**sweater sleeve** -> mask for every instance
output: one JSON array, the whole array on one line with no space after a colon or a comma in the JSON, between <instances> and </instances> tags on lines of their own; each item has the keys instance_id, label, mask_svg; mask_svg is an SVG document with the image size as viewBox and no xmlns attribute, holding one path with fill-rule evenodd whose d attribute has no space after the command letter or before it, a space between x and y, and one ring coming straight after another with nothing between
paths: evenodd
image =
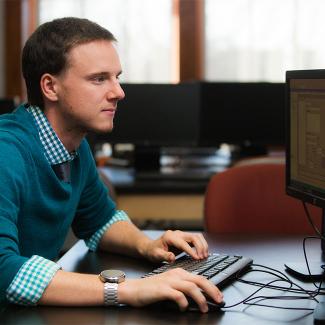
<instances>
[{"instance_id":1,"label":"sweater sleeve","mask_svg":"<svg viewBox=\"0 0 325 325\"><path fill-rule=\"evenodd\" d=\"M84 168L83 177L85 180L85 185L82 191L74 220L72 224L72 228L76 236L81 239L88 239L112 219L116 212L115 204L108 194L108 192L105 186L99 177L94 159L93 158L87 143L83 143L80 150L80 159L83 164L88 164Z\"/></svg>"},{"instance_id":2,"label":"sweater sleeve","mask_svg":"<svg viewBox=\"0 0 325 325\"><path fill-rule=\"evenodd\" d=\"M22 193L26 190L27 178L26 166L29 162L27 157L23 158L22 153L23 149L19 148L20 143L12 139L1 133L0 150L0 237L0 272L1 276L0 287L0 304L6 301L6 291L19 271L29 258L21 255L19 247L18 218L20 207L22 203Z\"/></svg>"}]
</instances>

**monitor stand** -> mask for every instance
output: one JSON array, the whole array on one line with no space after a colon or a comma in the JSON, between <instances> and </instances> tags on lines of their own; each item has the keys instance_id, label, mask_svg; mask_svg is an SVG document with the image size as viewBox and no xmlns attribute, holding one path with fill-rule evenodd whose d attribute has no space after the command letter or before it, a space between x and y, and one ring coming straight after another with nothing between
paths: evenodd
<instances>
[{"instance_id":1,"label":"monitor stand","mask_svg":"<svg viewBox=\"0 0 325 325\"><path fill-rule=\"evenodd\" d=\"M321 281L325 276L325 241L322 237L321 242L321 261L317 262L308 262L310 270L310 274L305 261L298 263L286 263L285 265L287 272L303 281ZM322 226L321 233L324 238L325 236L325 208L322 211Z\"/></svg>"}]
</instances>

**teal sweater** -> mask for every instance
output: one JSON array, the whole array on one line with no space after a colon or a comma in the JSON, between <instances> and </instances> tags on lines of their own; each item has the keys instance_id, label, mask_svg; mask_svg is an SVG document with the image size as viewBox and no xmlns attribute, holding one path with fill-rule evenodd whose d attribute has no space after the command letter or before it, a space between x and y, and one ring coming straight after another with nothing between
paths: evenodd
<instances>
[{"instance_id":1,"label":"teal sweater","mask_svg":"<svg viewBox=\"0 0 325 325\"><path fill-rule=\"evenodd\" d=\"M5 299L5 291L22 265L33 255L38 255L48 259L56 259L63 244L70 226L78 238L87 239L110 220L115 212L115 205L107 195L107 190L99 179L94 161L87 142L83 140L78 150L78 155L71 163L71 182L67 183L58 179L44 155L43 147L39 139L38 132L31 115L21 106L13 114L0 115L0 276L0 305Z\"/></svg>"}]
</instances>

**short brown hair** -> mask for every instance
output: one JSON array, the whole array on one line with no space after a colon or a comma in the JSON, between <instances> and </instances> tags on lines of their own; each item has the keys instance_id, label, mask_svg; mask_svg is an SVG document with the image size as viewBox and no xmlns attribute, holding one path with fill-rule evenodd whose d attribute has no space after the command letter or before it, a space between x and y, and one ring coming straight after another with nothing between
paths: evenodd
<instances>
[{"instance_id":1,"label":"short brown hair","mask_svg":"<svg viewBox=\"0 0 325 325\"><path fill-rule=\"evenodd\" d=\"M27 41L23 49L22 56L22 70L26 85L29 104L39 106L42 110L44 105L42 93L40 86L40 80L43 74L48 73L55 75L59 74L67 67L67 56L70 50L75 46L97 40L117 41L112 33L95 23L86 19L71 17L66 17L44 23L37 28Z\"/></svg>"}]
</instances>

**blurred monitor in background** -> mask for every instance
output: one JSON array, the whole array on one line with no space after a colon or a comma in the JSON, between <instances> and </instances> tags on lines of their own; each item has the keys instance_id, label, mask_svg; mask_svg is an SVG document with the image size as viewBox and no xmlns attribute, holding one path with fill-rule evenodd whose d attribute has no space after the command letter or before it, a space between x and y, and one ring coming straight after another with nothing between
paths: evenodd
<instances>
[{"instance_id":1,"label":"blurred monitor in background","mask_svg":"<svg viewBox=\"0 0 325 325\"><path fill-rule=\"evenodd\" d=\"M15 99L4 98L0 98L0 114L8 113L12 112L15 108L16 106L14 100Z\"/></svg>"}]
</instances>

